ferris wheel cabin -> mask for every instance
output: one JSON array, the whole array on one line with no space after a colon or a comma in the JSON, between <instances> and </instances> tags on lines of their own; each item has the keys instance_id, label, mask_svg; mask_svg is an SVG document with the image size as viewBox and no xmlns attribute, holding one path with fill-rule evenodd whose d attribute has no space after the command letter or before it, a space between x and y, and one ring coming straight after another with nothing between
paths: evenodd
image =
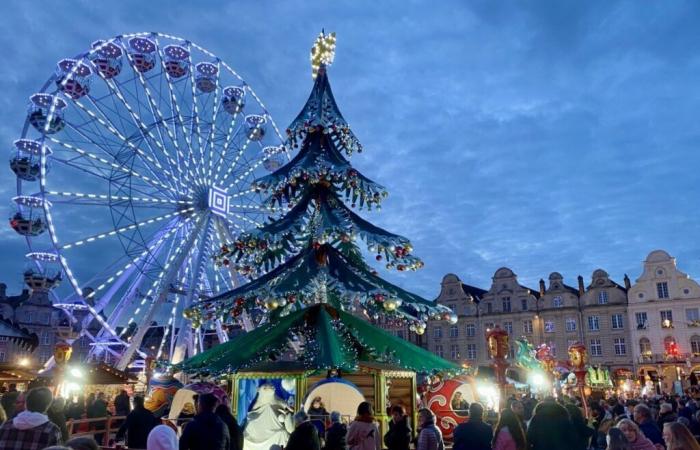
<instances>
[{"instance_id":1,"label":"ferris wheel cabin","mask_svg":"<svg viewBox=\"0 0 700 450\"><path fill-rule=\"evenodd\" d=\"M89 93L92 71L88 65L69 58L59 60L56 70L56 83L59 89L74 100L78 99Z\"/></svg>"},{"instance_id":2,"label":"ferris wheel cabin","mask_svg":"<svg viewBox=\"0 0 700 450\"><path fill-rule=\"evenodd\" d=\"M121 72L122 66L122 60L123 52L121 48L113 42L107 42L100 40L98 40L92 43L92 48L96 50L91 57L93 63L101 75L105 79L110 79L116 77Z\"/></svg>"},{"instance_id":3,"label":"ferris wheel cabin","mask_svg":"<svg viewBox=\"0 0 700 450\"><path fill-rule=\"evenodd\" d=\"M31 124L37 131L52 134L59 132L64 128L65 124L63 119L64 113L67 103L60 97L44 93L38 93L30 96L30 103L28 109L28 119Z\"/></svg>"}]
</instances>

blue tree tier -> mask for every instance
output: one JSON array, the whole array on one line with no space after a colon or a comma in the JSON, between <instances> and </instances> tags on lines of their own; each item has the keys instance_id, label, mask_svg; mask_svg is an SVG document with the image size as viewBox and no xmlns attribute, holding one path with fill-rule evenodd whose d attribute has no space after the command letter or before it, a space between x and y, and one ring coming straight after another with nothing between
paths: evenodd
<instances>
[{"instance_id":1,"label":"blue tree tier","mask_svg":"<svg viewBox=\"0 0 700 450\"><path fill-rule=\"evenodd\" d=\"M269 202L271 206L291 201L308 185L326 181L345 194L346 199L351 201L353 206L370 208L374 205L378 205L387 194L385 188L360 173L350 165L342 153L349 155L355 150L360 151L361 146L338 111L325 70L319 71L312 93L303 110L293 122L287 132L289 136L287 147L296 148L298 139L303 137L303 142L297 155L287 164L271 174L257 180L255 184L257 189L270 194Z\"/></svg>"},{"instance_id":2,"label":"blue tree tier","mask_svg":"<svg viewBox=\"0 0 700 450\"><path fill-rule=\"evenodd\" d=\"M327 183L317 183L306 188L303 194L291 209L281 218L242 235L232 246L223 248L219 262L226 265L233 263L239 272L245 272L245 267L262 266L266 271L291 255L297 253L308 241L323 243L327 242L335 244L353 242L358 237L365 241L370 252L376 253L376 260L386 259L388 268L395 268L400 271L417 269L423 266L423 262L411 254L412 246L409 240L404 237L391 233L366 221L346 206ZM257 260L255 264L250 259Z\"/></svg>"},{"instance_id":3,"label":"blue tree tier","mask_svg":"<svg viewBox=\"0 0 700 450\"><path fill-rule=\"evenodd\" d=\"M192 320L199 323L219 318L225 323L234 321L240 314L258 307L267 309L272 317L282 316L317 303L330 303L337 308L350 311L357 310L363 311L371 318L378 319L380 315L393 314L408 322L418 330L424 330L427 319L442 319L456 322L457 316L448 308L409 292L377 276L366 265L357 263L329 244L314 244L269 272L238 288L195 304L187 313Z\"/></svg>"}]
</instances>

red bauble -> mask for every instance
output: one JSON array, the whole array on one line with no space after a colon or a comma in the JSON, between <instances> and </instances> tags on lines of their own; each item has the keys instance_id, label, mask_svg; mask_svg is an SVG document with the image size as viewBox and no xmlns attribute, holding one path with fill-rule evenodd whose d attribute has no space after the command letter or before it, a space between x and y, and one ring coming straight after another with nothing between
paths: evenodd
<instances>
[{"instance_id":1,"label":"red bauble","mask_svg":"<svg viewBox=\"0 0 700 450\"><path fill-rule=\"evenodd\" d=\"M378 261L381 261L382 259L382 255L376 255L375 259Z\"/></svg>"}]
</instances>

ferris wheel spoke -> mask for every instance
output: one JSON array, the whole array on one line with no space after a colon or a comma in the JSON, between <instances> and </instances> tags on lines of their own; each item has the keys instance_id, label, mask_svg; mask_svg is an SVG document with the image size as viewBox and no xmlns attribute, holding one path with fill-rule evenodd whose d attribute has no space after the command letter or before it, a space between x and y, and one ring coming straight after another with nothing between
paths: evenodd
<instances>
[{"instance_id":1,"label":"ferris wheel spoke","mask_svg":"<svg viewBox=\"0 0 700 450\"><path fill-rule=\"evenodd\" d=\"M161 245L173 236L179 231L190 224L191 220L197 216L196 213L191 216L187 217L183 220L179 220L172 222L167 226L162 234L144 250L137 256L133 258L98 286L88 295L84 298L90 299L96 296L100 292L120 277L127 271L133 267L138 267L139 263L145 259L149 254L153 254ZM96 303L95 309L101 311L112 297L108 297L106 302L102 299Z\"/></svg>"},{"instance_id":2,"label":"ferris wheel spoke","mask_svg":"<svg viewBox=\"0 0 700 450\"><path fill-rule=\"evenodd\" d=\"M112 162L104 158L89 152L71 144L59 140L52 136L49 137L50 141L57 144L66 149L74 152L82 156L90 159L94 161L98 161L112 168L140 179L160 190L164 189L176 195L176 199L179 195L179 192L171 187L162 183L158 180L139 173L129 169L121 165Z\"/></svg>"},{"instance_id":3,"label":"ferris wheel spoke","mask_svg":"<svg viewBox=\"0 0 700 450\"><path fill-rule=\"evenodd\" d=\"M186 209L170 213L164 215L153 217L143 221L126 226L114 229L106 232L98 233L88 237L71 243L65 244L60 246L61 250L69 249L97 241L106 238L115 236L126 231L133 230L148 225L179 215L184 215L194 211L194 207L189 207Z\"/></svg>"},{"instance_id":4,"label":"ferris wheel spoke","mask_svg":"<svg viewBox=\"0 0 700 450\"><path fill-rule=\"evenodd\" d=\"M255 227L261 227L263 224L238 213L230 212L229 212L228 216L232 216L237 218L245 222L254 226Z\"/></svg>"},{"instance_id":5,"label":"ferris wheel spoke","mask_svg":"<svg viewBox=\"0 0 700 450\"><path fill-rule=\"evenodd\" d=\"M118 196L112 195L74 192L56 191L46 191L45 193L52 197L75 199L71 203L86 204L90 204L108 206L114 202L127 202L135 206L158 208L165 208L172 209L174 205L192 205L192 201L164 199L149 197ZM64 201L55 199L50 200L54 203Z\"/></svg>"},{"instance_id":6,"label":"ferris wheel spoke","mask_svg":"<svg viewBox=\"0 0 700 450\"><path fill-rule=\"evenodd\" d=\"M190 52L188 56L188 60L190 68L189 73L192 103L192 122L190 125L190 141L192 152L194 157L193 133L197 135L198 149L200 154L199 163L196 167L200 183L204 185L205 177L203 146L202 135L200 124L199 110L197 105L196 84L194 74L191 47L188 45ZM199 169L202 169L201 174Z\"/></svg>"},{"instance_id":7,"label":"ferris wheel spoke","mask_svg":"<svg viewBox=\"0 0 700 450\"><path fill-rule=\"evenodd\" d=\"M147 154L143 149L133 143L133 139L127 137L120 132L109 119L105 120L104 118L100 117L76 99L75 105L99 123L111 134L118 139L121 143L126 145L137 154L145 167L151 174L154 178L158 178L161 183L166 182L173 191L177 191L172 184L173 174L164 168L158 160L152 156ZM141 128L136 124L140 135L153 153L152 148L146 134L150 135L145 128ZM110 155L115 159L117 159L117 155ZM96 107L101 113L103 116L102 110ZM91 97L91 101L95 104ZM144 127L146 125L140 124ZM76 131L80 132L77 128Z\"/></svg>"},{"instance_id":8,"label":"ferris wheel spoke","mask_svg":"<svg viewBox=\"0 0 700 450\"><path fill-rule=\"evenodd\" d=\"M172 133L168 125L168 121L158 106L159 102L157 102L154 95L149 87L149 83L143 73L136 71L136 77L145 93L148 100L150 112L157 124L161 124L169 138L180 158L185 157L180 149L178 141ZM160 126L156 125L157 130L160 138L155 140L157 146L160 148L169 164L171 170L178 172L181 177L190 183L189 173L181 171L179 163L167 150ZM162 81L162 77L169 77L161 60L161 71L158 79ZM128 56L131 63L134 63L130 56ZM159 99L162 98L159 88ZM176 181L182 182L180 177ZM149 131L151 137L152 135Z\"/></svg>"},{"instance_id":9,"label":"ferris wheel spoke","mask_svg":"<svg viewBox=\"0 0 700 450\"><path fill-rule=\"evenodd\" d=\"M237 153L233 161L229 163L224 175L220 177L220 171L217 171L215 178L214 184L216 185L220 179L223 183L223 181L228 179L234 169L245 151L252 141L249 137L246 137L244 144L239 148ZM219 167L220 168L225 164L220 164Z\"/></svg>"},{"instance_id":10,"label":"ferris wheel spoke","mask_svg":"<svg viewBox=\"0 0 700 450\"><path fill-rule=\"evenodd\" d=\"M231 183L227 188L229 190L235 187L239 183L247 177L262 164L264 160L261 158L252 164L249 163L247 164L248 168Z\"/></svg>"},{"instance_id":11,"label":"ferris wheel spoke","mask_svg":"<svg viewBox=\"0 0 700 450\"><path fill-rule=\"evenodd\" d=\"M215 147L214 138L216 131L216 126L217 116L221 108L221 103L219 100L219 96L222 89L220 79L221 67L219 63L217 63L217 79L213 102L211 123L210 128L205 145L204 151L208 151L208 174L207 179L211 181L213 173L213 166L215 155Z\"/></svg>"}]
</instances>

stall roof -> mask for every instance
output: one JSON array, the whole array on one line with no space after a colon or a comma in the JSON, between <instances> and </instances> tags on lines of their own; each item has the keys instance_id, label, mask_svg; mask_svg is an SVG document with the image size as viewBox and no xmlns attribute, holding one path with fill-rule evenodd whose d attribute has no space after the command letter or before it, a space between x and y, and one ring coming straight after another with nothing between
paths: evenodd
<instances>
[{"instance_id":1,"label":"stall roof","mask_svg":"<svg viewBox=\"0 0 700 450\"><path fill-rule=\"evenodd\" d=\"M85 378L82 380L84 385L111 385L135 383L136 379L131 376L126 372L122 371L103 363L90 363L82 366L85 373ZM39 378L53 378L56 368L56 366L39 374Z\"/></svg>"}]
</instances>

